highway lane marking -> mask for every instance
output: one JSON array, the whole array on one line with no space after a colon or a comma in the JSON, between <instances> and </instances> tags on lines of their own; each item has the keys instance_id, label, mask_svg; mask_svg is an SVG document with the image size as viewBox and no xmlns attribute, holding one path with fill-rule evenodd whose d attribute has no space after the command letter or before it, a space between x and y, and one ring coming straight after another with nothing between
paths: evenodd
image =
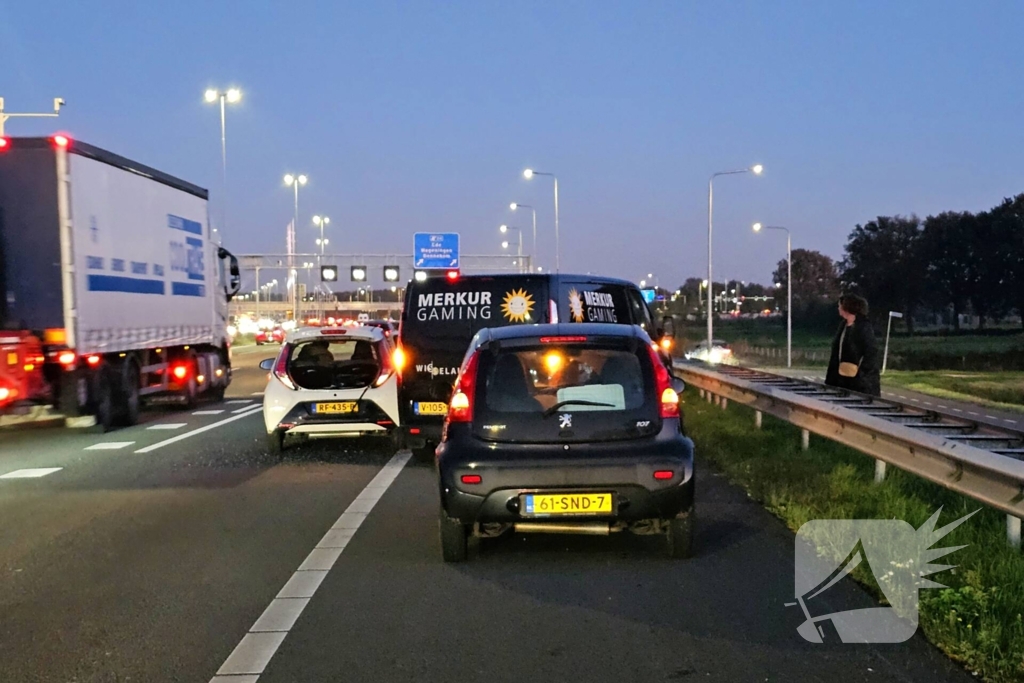
<instances>
[{"instance_id":1,"label":"highway lane marking","mask_svg":"<svg viewBox=\"0 0 1024 683\"><path fill-rule=\"evenodd\" d=\"M263 396L265 392L261 391L259 392L254 392L250 395L255 396Z\"/></svg>"},{"instance_id":2,"label":"highway lane marking","mask_svg":"<svg viewBox=\"0 0 1024 683\"><path fill-rule=\"evenodd\" d=\"M103 442L91 445L85 448L85 450L114 450L121 449L133 445L135 441L128 441L126 442Z\"/></svg>"},{"instance_id":3,"label":"highway lane marking","mask_svg":"<svg viewBox=\"0 0 1024 683\"><path fill-rule=\"evenodd\" d=\"M61 467L55 467L53 468L35 468L21 469L10 472L0 476L0 479L40 478L64 469Z\"/></svg>"},{"instance_id":4,"label":"highway lane marking","mask_svg":"<svg viewBox=\"0 0 1024 683\"><path fill-rule=\"evenodd\" d=\"M255 407L262 409L262 406L259 405L255 406L251 405L247 405L240 408L231 411L234 415L251 409Z\"/></svg>"},{"instance_id":5,"label":"highway lane marking","mask_svg":"<svg viewBox=\"0 0 1024 683\"><path fill-rule=\"evenodd\" d=\"M249 404L254 401L251 399L232 399L234 400L229 400L224 403L231 405L232 404Z\"/></svg>"},{"instance_id":6,"label":"highway lane marking","mask_svg":"<svg viewBox=\"0 0 1024 683\"><path fill-rule=\"evenodd\" d=\"M411 452L403 451L395 454L345 510L303 562L221 666L209 683L255 683L341 554L370 512L397 477L411 456Z\"/></svg>"},{"instance_id":7,"label":"highway lane marking","mask_svg":"<svg viewBox=\"0 0 1024 683\"><path fill-rule=\"evenodd\" d=\"M957 408L953 408L951 409L955 412L961 413L964 411L961 409Z\"/></svg>"},{"instance_id":8,"label":"highway lane marking","mask_svg":"<svg viewBox=\"0 0 1024 683\"><path fill-rule=\"evenodd\" d=\"M148 453L163 447L205 432L246 417L259 412L263 409L257 405L251 406L249 412L238 414L196 429L178 435L134 451L136 453Z\"/></svg>"},{"instance_id":9,"label":"highway lane marking","mask_svg":"<svg viewBox=\"0 0 1024 683\"><path fill-rule=\"evenodd\" d=\"M947 406L940 404L939 404L936 406L940 409L947 409Z\"/></svg>"},{"instance_id":10,"label":"highway lane marking","mask_svg":"<svg viewBox=\"0 0 1024 683\"><path fill-rule=\"evenodd\" d=\"M991 419L994 420L999 419L995 416L991 415L984 415L987 419Z\"/></svg>"},{"instance_id":11,"label":"highway lane marking","mask_svg":"<svg viewBox=\"0 0 1024 683\"><path fill-rule=\"evenodd\" d=\"M1003 418L1003 421L1012 424L1016 424L1017 422L1018 421L1014 420Z\"/></svg>"},{"instance_id":12,"label":"highway lane marking","mask_svg":"<svg viewBox=\"0 0 1024 683\"><path fill-rule=\"evenodd\" d=\"M214 409L212 410L200 410L192 412L191 415L195 416L208 415L216 415L224 413L224 409Z\"/></svg>"},{"instance_id":13,"label":"highway lane marking","mask_svg":"<svg viewBox=\"0 0 1024 683\"><path fill-rule=\"evenodd\" d=\"M974 411L968 411L968 414L972 415L977 416L980 414Z\"/></svg>"},{"instance_id":14,"label":"highway lane marking","mask_svg":"<svg viewBox=\"0 0 1024 683\"><path fill-rule=\"evenodd\" d=\"M147 430L175 430L187 426L187 423L164 423L162 424L155 424L147 427Z\"/></svg>"}]
</instances>

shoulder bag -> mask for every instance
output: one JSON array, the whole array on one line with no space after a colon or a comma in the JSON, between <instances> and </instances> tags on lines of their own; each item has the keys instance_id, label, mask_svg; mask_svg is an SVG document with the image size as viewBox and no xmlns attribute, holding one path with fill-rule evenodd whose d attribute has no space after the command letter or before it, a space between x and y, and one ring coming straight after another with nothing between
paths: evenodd
<instances>
[{"instance_id":1,"label":"shoulder bag","mask_svg":"<svg viewBox=\"0 0 1024 683\"><path fill-rule=\"evenodd\" d=\"M843 346L845 339L845 333L849 326L844 326L841 335L838 353L839 364L838 369L839 375L843 377L850 378L856 377L859 372L859 366L863 360L863 356L856 364L849 362L842 362L842 356Z\"/></svg>"}]
</instances>

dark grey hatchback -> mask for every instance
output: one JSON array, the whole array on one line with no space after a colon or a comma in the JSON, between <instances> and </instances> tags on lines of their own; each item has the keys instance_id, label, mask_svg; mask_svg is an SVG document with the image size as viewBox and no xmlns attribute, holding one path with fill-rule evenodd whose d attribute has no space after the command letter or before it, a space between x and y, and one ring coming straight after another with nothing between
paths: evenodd
<instances>
[{"instance_id":1,"label":"dark grey hatchback","mask_svg":"<svg viewBox=\"0 0 1024 683\"><path fill-rule=\"evenodd\" d=\"M469 535L488 537L509 532L606 534L617 531L665 535L670 556L687 558L692 552L693 520L693 442L683 434L678 395L682 383L669 374L649 336L638 326L611 324L553 324L483 329L475 335L461 365L436 455L441 500L440 531L444 561L465 560Z\"/></svg>"}]
</instances>

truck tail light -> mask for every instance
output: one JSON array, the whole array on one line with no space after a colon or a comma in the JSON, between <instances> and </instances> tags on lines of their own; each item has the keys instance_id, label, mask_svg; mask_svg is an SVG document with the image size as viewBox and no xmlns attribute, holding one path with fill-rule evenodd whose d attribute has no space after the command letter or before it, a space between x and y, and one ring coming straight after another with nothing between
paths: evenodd
<instances>
[{"instance_id":1,"label":"truck tail light","mask_svg":"<svg viewBox=\"0 0 1024 683\"><path fill-rule=\"evenodd\" d=\"M9 148L10 145L9 140L5 137L0 137L0 152L2 152Z\"/></svg>"},{"instance_id":2,"label":"truck tail light","mask_svg":"<svg viewBox=\"0 0 1024 683\"><path fill-rule=\"evenodd\" d=\"M187 364L181 363L183 364L177 364L172 367L171 372L172 376L177 380L181 381L186 379L189 373L189 369Z\"/></svg>"},{"instance_id":3,"label":"truck tail light","mask_svg":"<svg viewBox=\"0 0 1024 683\"><path fill-rule=\"evenodd\" d=\"M63 366L68 367L73 366L77 358L75 352L68 350L59 353L57 358L59 363Z\"/></svg>"},{"instance_id":4,"label":"truck tail light","mask_svg":"<svg viewBox=\"0 0 1024 683\"><path fill-rule=\"evenodd\" d=\"M52 141L55 147L61 149L67 149L70 144L70 138L64 135L59 134L52 137Z\"/></svg>"}]
</instances>

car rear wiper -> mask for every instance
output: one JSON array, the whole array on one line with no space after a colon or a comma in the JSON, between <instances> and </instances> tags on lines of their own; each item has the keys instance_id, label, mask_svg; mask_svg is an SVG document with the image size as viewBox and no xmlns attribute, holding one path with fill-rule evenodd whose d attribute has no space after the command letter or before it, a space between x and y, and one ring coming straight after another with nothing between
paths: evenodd
<instances>
[{"instance_id":1,"label":"car rear wiper","mask_svg":"<svg viewBox=\"0 0 1024 683\"><path fill-rule=\"evenodd\" d=\"M555 404L543 412L543 417L549 417L559 410L562 407L568 405L582 405L600 407L608 407L615 408L614 404L605 403L580 399L569 399Z\"/></svg>"}]
</instances>

